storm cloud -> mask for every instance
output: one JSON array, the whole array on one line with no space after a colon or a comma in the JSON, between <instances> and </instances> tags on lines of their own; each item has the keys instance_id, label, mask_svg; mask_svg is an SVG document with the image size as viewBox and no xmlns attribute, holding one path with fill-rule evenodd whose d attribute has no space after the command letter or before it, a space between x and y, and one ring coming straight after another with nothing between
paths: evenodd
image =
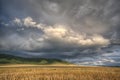
<instances>
[{"instance_id":1,"label":"storm cloud","mask_svg":"<svg viewBox=\"0 0 120 80\"><path fill-rule=\"evenodd\" d=\"M79 64L98 65L119 65L119 61L118 63L116 63L120 58L120 57L113 56L120 53L115 51L119 49L118 45L115 49L114 47L114 43L119 44L120 32L119 34L120 28L120 8L119 10L120 1L118 0L73 0L39 0L10 0L12 1L6 0L1 0L0 3L1 3L0 20L0 51L8 51L19 52L19 56L23 52L32 56L39 55L39 57L56 58L58 58L66 60L75 63ZM105 55L103 60L102 56L107 54L111 54L110 57ZM111 51L110 52L107 50L111 49ZM17 52L16 55L18 55Z\"/></svg>"}]
</instances>

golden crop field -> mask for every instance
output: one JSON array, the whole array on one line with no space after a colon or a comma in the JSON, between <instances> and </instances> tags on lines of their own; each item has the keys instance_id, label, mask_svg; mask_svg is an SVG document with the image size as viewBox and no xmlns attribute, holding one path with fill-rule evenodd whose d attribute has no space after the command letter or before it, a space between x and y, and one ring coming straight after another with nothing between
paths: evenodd
<instances>
[{"instance_id":1,"label":"golden crop field","mask_svg":"<svg viewBox=\"0 0 120 80\"><path fill-rule=\"evenodd\" d=\"M27 67L0 67L0 80L120 80L120 68L118 67L119 68L111 67L85 67L69 66L39 66L29 67L25 66Z\"/></svg>"}]
</instances>

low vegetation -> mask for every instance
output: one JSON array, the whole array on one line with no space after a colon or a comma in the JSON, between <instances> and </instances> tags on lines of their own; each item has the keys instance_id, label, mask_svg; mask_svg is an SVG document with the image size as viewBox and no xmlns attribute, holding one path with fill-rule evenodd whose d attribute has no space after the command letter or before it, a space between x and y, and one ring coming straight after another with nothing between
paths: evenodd
<instances>
[{"instance_id":1,"label":"low vegetation","mask_svg":"<svg viewBox=\"0 0 120 80\"><path fill-rule=\"evenodd\" d=\"M0 54L0 64L34 64L43 65L56 64L71 64L69 63L68 62L57 59L53 59L39 58L27 58L19 57L11 55L5 54Z\"/></svg>"},{"instance_id":2,"label":"low vegetation","mask_svg":"<svg viewBox=\"0 0 120 80\"><path fill-rule=\"evenodd\" d=\"M37 67L38 66L34 67L15 67L17 68L13 67L9 68L8 67L4 68L6 67L1 67L0 70L0 80L120 80L120 68L103 67L84 67L68 66L47 66L39 67L41 66Z\"/></svg>"}]
</instances>

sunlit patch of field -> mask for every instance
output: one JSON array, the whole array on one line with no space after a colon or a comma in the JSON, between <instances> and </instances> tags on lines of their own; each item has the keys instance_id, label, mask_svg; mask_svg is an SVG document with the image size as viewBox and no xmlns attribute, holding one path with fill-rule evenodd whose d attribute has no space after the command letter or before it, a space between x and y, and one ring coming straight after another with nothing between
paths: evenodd
<instances>
[{"instance_id":1,"label":"sunlit patch of field","mask_svg":"<svg viewBox=\"0 0 120 80\"><path fill-rule=\"evenodd\" d=\"M118 67L91 67L69 66L54 66L50 65L52 66L30 66L14 67L16 66L10 67L0 67L0 80L120 80L120 68Z\"/></svg>"}]
</instances>

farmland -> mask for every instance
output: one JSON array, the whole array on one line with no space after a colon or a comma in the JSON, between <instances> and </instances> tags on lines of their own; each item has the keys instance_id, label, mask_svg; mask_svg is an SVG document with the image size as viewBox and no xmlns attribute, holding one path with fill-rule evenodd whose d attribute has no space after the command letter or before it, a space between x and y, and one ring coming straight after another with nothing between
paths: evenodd
<instances>
[{"instance_id":1,"label":"farmland","mask_svg":"<svg viewBox=\"0 0 120 80\"><path fill-rule=\"evenodd\" d=\"M57 66L51 65L52 66L47 66L43 65L45 66L20 66L22 67L18 66L10 66L12 67L6 66L0 67L0 80L120 80L120 68L118 67L92 67L76 66L63 66L65 65L60 66L59 64L59 66L55 65Z\"/></svg>"}]
</instances>

